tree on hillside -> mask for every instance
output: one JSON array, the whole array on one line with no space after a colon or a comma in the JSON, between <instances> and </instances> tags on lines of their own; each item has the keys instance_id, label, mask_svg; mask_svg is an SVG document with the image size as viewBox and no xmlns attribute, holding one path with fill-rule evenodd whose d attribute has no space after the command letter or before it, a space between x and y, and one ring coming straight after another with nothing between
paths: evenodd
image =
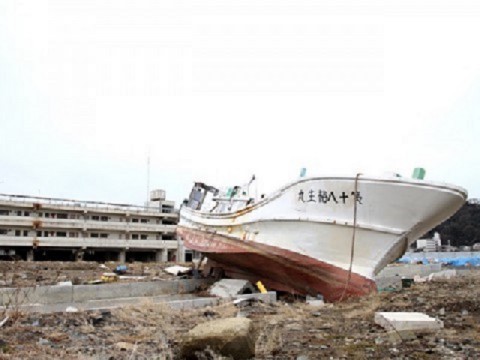
<instances>
[{"instance_id":1,"label":"tree on hillside","mask_svg":"<svg viewBox=\"0 0 480 360\"><path fill-rule=\"evenodd\" d=\"M469 201L455 214L450 218L427 233L425 237L432 237L435 232L438 232L441 236L442 240L442 244L446 244L449 239L452 246L463 246L467 245L471 246L476 243L480 243L480 204L476 201Z\"/></svg>"}]
</instances>

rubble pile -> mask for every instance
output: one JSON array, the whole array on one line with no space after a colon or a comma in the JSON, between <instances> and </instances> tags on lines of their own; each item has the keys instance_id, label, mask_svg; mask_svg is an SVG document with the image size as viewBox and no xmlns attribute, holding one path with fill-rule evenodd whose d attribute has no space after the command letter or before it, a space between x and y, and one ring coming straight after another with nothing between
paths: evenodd
<instances>
[{"instance_id":1,"label":"rubble pile","mask_svg":"<svg viewBox=\"0 0 480 360\"><path fill-rule=\"evenodd\" d=\"M8 359L61 358L139 359L144 358L181 358L181 350L185 340L195 327L208 322L231 318L245 318L251 320L250 333L255 341L255 358L260 359L379 358L462 358L469 359L480 358L480 271L472 271L467 275L416 284L398 291L384 292L366 297L348 300L342 303L313 306L302 301L266 303L259 301L244 301L235 305L231 299L223 299L218 306L188 310L173 310L164 304L142 303L128 308L71 313L33 314L10 313L0 332L0 357ZM416 312L423 313L442 322L443 328L427 332L388 330L374 322L377 312ZM200 358L211 358L212 349L204 349L211 355ZM1 322L7 314L1 314Z\"/></svg>"},{"instance_id":2,"label":"rubble pile","mask_svg":"<svg viewBox=\"0 0 480 360\"><path fill-rule=\"evenodd\" d=\"M71 281L74 285L87 284L97 279L100 279L104 273L112 273L117 269L118 262L108 262L104 264L100 264L96 262L67 262L53 261L49 262L7 261L0 261L0 287L22 286L21 287L40 285L52 285L66 281ZM122 281L146 281L171 279L176 277L163 270L173 264L171 263L150 263L134 262L127 265L126 270L122 277Z\"/></svg>"}]
</instances>

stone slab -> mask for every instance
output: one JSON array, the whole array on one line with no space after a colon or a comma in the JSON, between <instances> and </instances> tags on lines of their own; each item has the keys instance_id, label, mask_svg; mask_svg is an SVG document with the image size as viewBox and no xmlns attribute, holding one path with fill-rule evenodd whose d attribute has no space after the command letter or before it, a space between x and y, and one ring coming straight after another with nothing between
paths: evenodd
<instances>
[{"instance_id":1,"label":"stone slab","mask_svg":"<svg viewBox=\"0 0 480 360\"><path fill-rule=\"evenodd\" d=\"M405 331L422 331L429 332L438 330L443 328L444 325L442 321L429 316L423 313L415 312L375 312L375 323L383 327L388 330Z\"/></svg>"}]
</instances>

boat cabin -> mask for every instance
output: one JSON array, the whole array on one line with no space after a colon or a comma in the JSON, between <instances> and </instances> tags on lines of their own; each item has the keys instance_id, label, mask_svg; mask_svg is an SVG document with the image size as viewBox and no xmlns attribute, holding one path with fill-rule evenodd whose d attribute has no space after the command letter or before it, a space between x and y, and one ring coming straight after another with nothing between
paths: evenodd
<instances>
[{"instance_id":1,"label":"boat cabin","mask_svg":"<svg viewBox=\"0 0 480 360\"><path fill-rule=\"evenodd\" d=\"M200 182L195 182L190 194L189 198L184 201L184 206L191 208L191 209L203 212L220 213L231 213L242 209L254 203L254 198L250 198L248 195L248 188L247 190L240 186L235 186L222 191L212 186L210 186Z\"/></svg>"}]
</instances>

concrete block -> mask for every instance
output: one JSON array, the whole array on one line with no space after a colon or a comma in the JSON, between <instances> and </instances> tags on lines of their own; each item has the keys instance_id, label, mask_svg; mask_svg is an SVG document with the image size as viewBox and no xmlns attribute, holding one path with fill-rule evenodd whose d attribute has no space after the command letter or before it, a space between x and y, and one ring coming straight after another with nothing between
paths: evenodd
<instances>
[{"instance_id":1,"label":"concrete block","mask_svg":"<svg viewBox=\"0 0 480 360\"><path fill-rule=\"evenodd\" d=\"M60 303L71 302L73 297L73 286L52 285L54 286L47 286L37 287L33 293L33 296L28 299L30 303L34 303L53 304Z\"/></svg>"},{"instance_id":2,"label":"concrete block","mask_svg":"<svg viewBox=\"0 0 480 360\"><path fill-rule=\"evenodd\" d=\"M219 299L217 298L195 298L197 299L179 300L171 301L167 302L168 305L174 309L180 310L181 309L190 309L203 307L210 306L215 306L219 304Z\"/></svg>"},{"instance_id":3,"label":"concrete block","mask_svg":"<svg viewBox=\"0 0 480 360\"><path fill-rule=\"evenodd\" d=\"M162 294L172 293L173 285L171 282L163 282L160 281L156 282L144 282L130 283L131 287L130 288L130 296L135 297L153 296L157 295Z\"/></svg>"},{"instance_id":4,"label":"concrete block","mask_svg":"<svg viewBox=\"0 0 480 360\"><path fill-rule=\"evenodd\" d=\"M223 279L213 284L209 291L210 294L216 296L223 298L232 298L238 295L249 293L254 293L257 291L250 282L246 280L236 279Z\"/></svg>"},{"instance_id":5,"label":"concrete block","mask_svg":"<svg viewBox=\"0 0 480 360\"><path fill-rule=\"evenodd\" d=\"M393 265L385 267L376 277L377 280L384 277L398 276L408 278L412 278L415 276L427 276L432 273L438 272L442 270L442 264L403 264L401 265Z\"/></svg>"},{"instance_id":6,"label":"concrete block","mask_svg":"<svg viewBox=\"0 0 480 360\"><path fill-rule=\"evenodd\" d=\"M97 299L120 298L129 297L131 292L131 284L111 284L107 285L80 285L74 286L73 299L74 302L83 302L88 300Z\"/></svg>"},{"instance_id":7,"label":"concrete block","mask_svg":"<svg viewBox=\"0 0 480 360\"><path fill-rule=\"evenodd\" d=\"M413 312L377 312L375 315L375 323L383 327L387 330L406 331L416 331L429 332L438 330L443 328L443 322L437 319L431 317L423 313Z\"/></svg>"},{"instance_id":8,"label":"concrete block","mask_svg":"<svg viewBox=\"0 0 480 360\"><path fill-rule=\"evenodd\" d=\"M392 276L377 278L375 282L376 282L377 287L378 291L397 291L402 289L402 280L401 276L397 275L393 275L395 276Z\"/></svg>"}]
</instances>

